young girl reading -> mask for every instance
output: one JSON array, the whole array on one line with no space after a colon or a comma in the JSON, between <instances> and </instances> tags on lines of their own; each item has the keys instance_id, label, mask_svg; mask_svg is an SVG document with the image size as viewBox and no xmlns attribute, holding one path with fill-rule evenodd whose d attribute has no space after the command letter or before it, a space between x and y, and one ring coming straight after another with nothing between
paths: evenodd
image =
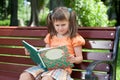
<instances>
[{"instance_id":1,"label":"young girl reading","mask_svg":"<svg viewBox=\"0 0 120 80\"><path fill-rule=\"evenodd\" d=\"M45 38L44 40L46 44L46 47L56 47L66 45L70 54L69 58L68 59L69 62L72 63L78 64L82 62L83 58L82 53L82 47L85 43L85 41L83 37L77 33L77 27L78 27L76 19L76 15L74 11L72 9L64 7L60 7L56 8L48 14L47 21L48 33ZM31 67L27 69L20 75L20 79L18 80L34 80L36 76L38 76L40 73L41 79L39 80L73 80L70 75L72 72L72 68L70 67L68 67L64 69L57 69L46 71L45 71L42 69L38 68L38 66L33 66L35 67ZM37 73L37 75L32 74L34 73ZM28 54L27 52L26 54Z\"/></svg>"}]
</instances>

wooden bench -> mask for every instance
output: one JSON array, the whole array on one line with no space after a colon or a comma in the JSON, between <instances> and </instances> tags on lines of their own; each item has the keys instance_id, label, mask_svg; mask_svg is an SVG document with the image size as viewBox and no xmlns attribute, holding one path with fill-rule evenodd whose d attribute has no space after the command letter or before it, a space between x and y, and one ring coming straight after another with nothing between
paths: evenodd
<instances>
[{"instance_id":1,"label":"wooden bench","mask_svg":"<svg viewBox=\"0 0 120 80\"><path fill-rule=\"evenodd\" d=\"M81 64L77 65L75 65L75 67L73 70L72 77L80 80L81 78L83 79L86 77L86 79L84 80L96 80L94 79L98 78L98 80L116 80L116 66L118 50L119 37L119 27L117 28L113 27L115 28L87 28L81 27L83 28L79 28L78 32L85 38L86 42L85 46L83 46L83 56L84 60ZM30 56L25 56L23 46L21 42L23 40L24 40L33 45L37 47L44 47L45 43L44 44L43 39L47 33L47 28L43 27L26 27L22 28L14 27L0 27L0 80L18 80L20 73L22 73L23 70L31 66L35 65L29 57ZM85 77L84 73L86 73L86 75ZM88 66L89 64L89 68ZM88 72L85 72L86 71Z\"/></svg>"}]
</instances>

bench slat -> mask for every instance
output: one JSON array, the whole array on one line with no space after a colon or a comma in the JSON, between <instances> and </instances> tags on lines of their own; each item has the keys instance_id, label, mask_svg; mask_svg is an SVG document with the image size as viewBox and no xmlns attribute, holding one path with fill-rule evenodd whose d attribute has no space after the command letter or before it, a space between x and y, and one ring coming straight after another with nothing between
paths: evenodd
<instances>
[{"instance_id":1,"label":"bench slat","mask_svg":"<svg viewBox=\"0 0 120 80\"><path fill-rule=\"evenodd\" d=\"M43 37L47 34L47 30L21 30L17 29L19 30L1 30L0 32L0 36L24 36L27 37L25 36L30 37L34 37L43 36Z\"/></svg>"},{"instance_id":2,"label":"bench slat","mask_svg":"<svg viewBox=\"0 0 120 80\"><path fill-rule=\"evenodd\" d=\"M1 48L0 49L0 54L4 54L7 55L5 54L18 55L25 55L25 52L23 48L9 48L3 47Z\"/></svg>"},{"instance_id":3,"label":"bench slat","mask_svg":"<svg viewBox=\"0 0 120 80\"><path fill-rule=\"evenodd\" d=\"M44 41L39 39L40 40L36 39L0 39L0 45L4 45L8 46L6 45L11 46L23 46L22 41L23 40L24 40L31 44L31 45L40 46L44 46L45 45Z\"/></svg>"},{"instance_id":4,"label":"bench slat","mask_svg":"<svg viewBox=\"0 0 120 80\"><path fill-rule=\"evenodd\" d=\"M112 53L105 53L95 52L97 53L93 52L83 52L83 59L86 60L111 60L112 56Z\"/></svg>"},{"instance_id":5,"label":"bench slat","mask_svg":"<svg viewBox=\"0 0 120 80\"><path fill-rule=\"evenodd\" d=\"M42 39L7 39L3 38L5 39L0 39L0 43L1 45L5 45L8 46L6 45L11 46L23 46L22 41L23 40L24 40L31 44L31 45L38 46L45 46L45 44L42 37ZM108 40L110 41L102 40L86 40L86 45L82 47L90 49L92 48L95 49L113 49L113 41Z\"/></svg>"},{"instance_id":6,"label":"bench slat","mask_svg":"<svg viewBox=\"0 0 120 80\"><path fill-rule=\"evenodd\" d=\"M0 56L0 62L6 62L13 63L26 64L32 64L33 66L34 62L29 58L20 57L8 56ZM18 59L19 59L19 60L18 61Z\"/></svg>"},{"instance_id":7,"label":"bench slat","mask_svg":"<svg viewBox=\"0 0 120 80\"><path fill-rule=\"evenodd\" d=\"M17 65L17 64L21 64L21 65L25 64L27 66L27 65L35 65L31 59L26 59L26 58L19 58L19 60L17 60L18 59L18 57L8 57L7 55L6 57L0 57L0 60L1 62L6 62L1 65L5 64L6 65L8 62L12 64ZM100 64L100 65L96 66L95 70L97 70L97 71L107 71L108 72L109 71L109 66L107 64ZM77 69L85 70L86 68L91 62L82 62L81 64L75 65L76 67L75 67ZM3 68L5 68L4 70L6 69L6 67L0 67L0 70L3 70ZM100 66L102 66L100 67ZM8 67L8 66L7 66ZM9 66L10 67L10 66ZM14 70L15 71L15 70Z\"/></svg>"},{"instance_id":8,"label":"bench slat","mask_svg":"<svg viewBox=\"0 0 120 80\"><path fill-rule=\"evenodd\" d=\"M25 65L13 64L7 64L1 63L0 66L0 71L2 71L6 72L4 71L9 72L20 73L24 71L26 69L30 67L31 66Z\"/></svg>"},{"instance_id":9,"label":"bench slat","mask_svg":"<svg viewBox=\"0 0 120 80\"><path fill-rule=\"evenodd\" d=\"M0 80L18 80L19 79L19 75L21 74L16 73L6 72L0 71Z\"/></svg>"},{"instance_id":10,"label":"bench slat","mask_svg":"<svg viewBox=\"0 0 120 80\"><path fill-rule=\"evenodd\" d=\"M94 73L95 76L98 77L98 80L109 80L109 74L101 73ZM74 71L73 73L72 71L72 77L75 78L81 79L82 77L83 76L83 79L84 80L84 75L83 75L82 74L82 73L78 71Z\"/></svg>"},{"instance_id":11,"label":"bench slat","mask_svg":"<svg viewBox=\"0 0 120 80\"><path fill-rule=\"evenodd\" d=\"M93 49L113 49L113 41L99 40L86 40L86 43L84 47L83 45L84 48Z\"/></svg>"},{"instance_id":12,"label":"bench slat","mask_svg":"<svg viewBox=\"0 0 120 80\"><path fill-rule=\"evenodd\" d=\"M8 28L10 29L3 28L2 30L1 28L0 35L1 36L44 36L48 33L47 32L46 28L42 29L44 28L37 28L33 29L32 27L31 29L29 28L23 29L25 28L12 28L14 29ZM107 29L102 30L104 29L100 30L102 29L97 29L96 31L93 29L87 29L89 30L85 29L79 29L78 32L85 38L99 38L104 39L102 38L107 39L114 39L115 30L114 32L115 29L111 29L105 28ZM36 29L37 29L38 30L34 30Z\"/></svg>"},{"instance_id":13,"label":"bench slat","mask_svg":"<svg viewBox=\"0 0 120 80\"><path fill-rule=\"evenodd\" d=\"M11 55L5 54L7 55L1 55L0 57L0 61L3 62L7 62L16 63L14 62L19 63L26 64L30 64L33 62L30 61L29 63L29 60L32 60L25 57L21 57L20 58L21 52L20 54L19 52L20 55ZM86 60L111 60L112 56L111 58L112 54L110 53L94 53L90 52L86 52L84 53L83 54L83 59ZM16 59L18 59L19 57L19 60ZM18 49L14 49L16 50ZM5 52L5 51L4 50L4 52ZM7 50L7 52L8 52L8 51ZM17 51L16 52L18 53ZM23 55L23 54L22 53L22 55ZM96 57L95 58L95 56L96 56Z\"/></svg>"},{"instance_id":14,"label":"bench slat","mask_svg":"<svg viewBox=\"0 0 120 80\"><path fill-rule=\"evenodd\" d=\"M78 31L80 35L87 39L90 39L88 38L92 39L96 38L97 39L114 39L114 37L115 31L109 31L105 30L107 31L100 30L102 31L99 31L95 30L97 31L91 30L80 30Z\"/></svg>"},{"instance_id":15,"label":"bench slat","mask_svg":"<svg viewBox=\"0 0 120 80\"><path fill-rule=\"evenodd\" d=\"M98 71L109 72L110 68L108 64L102 63L103 64L96 65L95 69L93 70ZM75 65L74 69L78 69L85 70L88 66L90 63L91 62L83 62L80 64L75 64Z\"/></svg>"}]
</instances>

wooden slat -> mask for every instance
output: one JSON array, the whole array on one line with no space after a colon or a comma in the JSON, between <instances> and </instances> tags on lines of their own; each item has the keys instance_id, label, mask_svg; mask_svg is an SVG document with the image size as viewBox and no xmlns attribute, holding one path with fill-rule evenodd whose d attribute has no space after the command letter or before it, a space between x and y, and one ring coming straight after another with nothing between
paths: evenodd
<instances>
[{"instance_id":1,"label":"wooden slat","mask_svg":"<svg viewBox=\"0 0 120 80\"><path fill-rule=\"evenodd\" d=\"M3 26L4 27L0 26L0 30L46 30L48 28L46 26L34 27L24 27L12 26L5 26L7 27Z\"/></svg>"},{"instance_id":2,"label":"wooden slat","mask_svg":"<svg viewBox=\"0 0 120 80\"><path fill-rule=\"evenodd\" d=\"M86 60L111 60L112 56L112 53L105 53L95 52L97 53L91 52L83 52L83 59Z\"/></svg>"},{"instance_id":3,"label":"wooden slat","mask_svg":"<svg viewBox=\"0 0 120 80\"><path fill-rule=\"evenodd\" d=\"M28 39L0 39L0 45L4 45L13 46L23 46L22 41L23 40L24 40L31 44L31 45L38 46L44 46L45 44L43 40L37 39L30 39L32 40Z\"/></svg>"},{"instance_id":4,"label":"wooden slat","mask_svg":"<svg viewBox=\"0 0 120 80\"><path fill-rule=\"evenodd\" d=\"M6 48L2 47L4 48L0 48L0 54L5 54L18 55L25 55L25 52L23 48Z\"/></svg>"},{"instance_id":5,"label":"wooden slat","mask_svg":"<svg viewBox=\"0 0 120 80\"><path fill-rule=\"evenodd\" d=\"M0 28L0 35L5 36L30 36L28 35L33 36L45 36L47 33L47 28L40 28L42 27L36 28L18 28L12 27L14 28ZM94 28L89 29L91 28L81 28L80 27L79 32L84 38L99 38L110 39L114 39L115 29L116 28L109 29L111 28L98 29L100 28L92 29ZM13 31L14 29L14 33Z\"/></svg>"},{"instance_id":6,"label":"wooden slat","mask_svg":"<svg viewBox=\"0 0 120 80\"><path fill-rule=\"evenodd\" d=\"M85 38L86 38L90 39L88 38L92 39L96 38L97 39L114 39L115 31L108 31L106 30L107 31L100 30L102 31L99 31L95 30L97 31L91 30L82 30L84 31L79 30L79 34Z\"/></svg>"},{"instance_id":7,"label":"wooden slat","mask_svg":"<svg viewBox=\"0 0 120 80\"><path fill-rule=\"evenodd\" d=\"M33 36L31 37L41 36L45 36L47 32L46 30L46 33L43 29L42 31L38 30L34 31L30 30L17 30L13 31L9 32L11 31L0 31L0 35L1 34L0 36L24 36L30 37Z\"/></svg>"},{"instance_id":8,"label":"wooden slat","mask_svg":"<svg viewBox=\"0 0 120 80\"><path fill-rule=\"evenodd\" d=\"M47 29L40 29L42 28L35 30L36 29L31 30L33 29L22 28L24 29L19 28L11 29L3 28L5 29L0 29L0 36L33 36L31 37L35 36L33 37L40 36L45 36L47 33Z\"/></svg>"},{"instance_id":9,"label":"wooden slat","mask_svg":"<svg viewBox=\"0 0 120 80\"><path fill-rule=\"evenodd\" d=\"M109 72L110 68L108 64L102 63L98 65L97 64L94 70L96 71L100 71ZM85 70L91 62L83 62L79 64L73 64L75 65L74 69L78 69Z\"/></svg>"},{"instance_id":10,"label":"wooden slat","mask_svg":"<svg viewBox=\"0 0 120 80\"><path fill-rule=\"evenodd\" d=\"M29 66L31 65L23 65L10 63L0 63L0 71L5 71L9 72L20 73L24 71L26 69L34 65Z\"/></svg>"},{"instance_id":11,"label":"wooden slat","mask_svg":"<svg viewBox=\"0 0 120 80\"><path fill-rule=\"evenodd\" d=\"M83 52L83 56L84 60L110 60L112 55L112 53L101 53L95 52L97 53L93 52ZM6 54L17 55L15 56L20 55L25 55L25 52L23 48L13 48L15 49L11 48L0 48L0 54ZM96 57L95 58L95 56L96 56Z\"/></svg>"},{"instance_id":12,"label":"wooden slat","mask_svg":"<svg viewBox=\"0 0 120 80\"><path fill-rule=\"evenodd\" d=\"M19 75L21 74L17 73L13 73L9 72L0 71L0 80L19 80Z\"/></svg>"},{"instance_id":13,"label":"wooden slat","mask_svg":"<svg viewBox=\"0 0 120 80\"><path fill-rule=\"evenodd\" d=\"M109 74L101 73L94 73L94 76L98 77L98 80L109 80ZM83 75L82 74L82 73L78 71L74 71L73 73L72 71L72 77L75 78L81 79L82 77L83 76L83 79L84 80L84 75Z\"/></svg>"},{"instance_id":14,"label":"wooden slat","mask_svg":"<svg viewBox=\"0 0 120 80\"><path fill-rule=\"evenodd\" d=\"M0 45L12 45L10 46L15 45L13 46L17 45L15 46L20 46L24 45L22 44L22 40L24 40L31 44L31 45L38 46L45 46L45 44L43 40L45 39L41 38L43 39L11 39L3 38L5 39L0 39ZM86 40L86 44L85 44L84 48L87 48L92 49L90 48L97 49L113 49L113 41L99 40Z\"/></svg>"},{"instance_id":15,"label":"wooden slat","mask_svg":"<svg viewBox=\"0 0 120 80\"><path fill-rule=\"evenodd\" d=\"M13 73L0 71L0 80L18 80L19 79L19 75L21 74L17 73ZM96 74L96 75L99 79L100 80L108 80L108 76L110 75L106 74ZM80 78L81 74L80 73L76 74L78 73L76 72L71 75L73 76L71 77L80 79L81 77ZM7 77L6 78L6 76L7 76Z\"/></svg>"},{"instance_id":16,"label":"wooden slat","mask_svg":"<svg viewBox=\"0 0 120 80\"><path fill-rule=\"evenodd\" d=\"M83 53L83 58L84 58L84 60L110 60L112 55L111 53L87 53L87 52L86 53ZM30 64L32 62L28 63L29 62L29 59L27 59L23 57L16 57L11 55L11 56L0 56L0 60L1 62L11 62L11 63L14 63L15 62L15 63ZM20 59L18 60L18 58ZM24 54L21 54L24 55ZM9 52L7 51L7 52ZM17 49L16 49L17 50ZM4 52L5 52L5 51ZM17 52L17 51L16 52ZM20 53L19 53L20 54ZM17 56L17 55L16 56Z\"/></svg>"},{"instance_id":17,"label":"wooden slat","mask_svg":"<svg viewBox=\"0 0 120 80\"><path fill-rule=\"evenodd\" d=\"M34 63L31 59L21 58L23 57L19 58L17 57L13 57L9 56L11 57L7 56L3 57L4 56L0 56L0 61L3 62L15 63L20 64L29 64L34 65ZM101 65L97 65L95 69L95 70L104 71L109 71L109 66L106 64L99 64ZM80 64L76 65L75 69L84 69L82 70L86 69L86 67L91 63L87 62L83 62ZM7 67L2 67L5 68ZM18 59L19 59L19 60L18 61ZM101 67L100 68L100 66L101 66Z\"/></svg>"},{"instance_id":18,"label":"wooden slat","mask_svg":"<svg viewBox=\"0 0 120 80\"><path fill-rule=\"evenodd\" d=\"M22 72L26 69L30 67L31 66L24 66L26 65L22 66L24 65L11 64L7 64L1 63L0 66L0 71L3 71L6 72L4 71L8 72L21 73Z\"/></svg>"},{"instance_id":19,"label":"wooden slat","mask_svg":"<svg viewBox=\"0 0 120 80\"><path fill-rule=\"evenodd\" d=\"M13 65L13 64L0 64L0 71L8 72L8 73L19 73L19 74L22 73L24 70L30 67L30 66L20 66L20 65L16 65L15 64ZM78 78L78 76L80 77L81 74L81 71L75 71L73 70L73 73L75 72L75 75L74 74L72 74L72 76L77 76L76 78ZM8 69L6 70L6 69ZM78 74L79 74L79 75Z\"/></svg>"},{"instance_id":20,"label":"wooden slat","mask_svg":"<svg viewBox=\"0 0 120 80\"><path fill-rule=\"evenodd\" d=\"M34 62L29 58L20 57L8 56L0 56L0 62L6 62L13 63L26 64L34 64Z\"/></svg>"},{"instance_id":21,"label":"wooden slat","mask_svg":"<svg viewBox=\"0 0 120 80\"><path fill-rule=\"evenodd\" d=\"M104 40L86 40L85 46L83 46L84 48L93 49L113 49L113 41L108 40L110 41Z\"/></svg>"}]
</instances>

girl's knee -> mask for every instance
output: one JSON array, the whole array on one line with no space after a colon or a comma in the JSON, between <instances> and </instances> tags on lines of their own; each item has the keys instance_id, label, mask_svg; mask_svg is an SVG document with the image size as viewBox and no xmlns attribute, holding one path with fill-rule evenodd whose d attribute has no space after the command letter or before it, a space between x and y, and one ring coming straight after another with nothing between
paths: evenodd
<instances>
[{"instance_id":1,"label":"girl's knee","mask_svg":"<svg viewBox=\"0 0 120 80\"><path fill-rule=\"evenodd\" d=\"M34 78L31 74L27 72L23 72L20 76L19 80L34 80Z\"/></svg>"},{"instance_id":2,"label":"girl's knee","mask_svg":"<svg viewBox=\"0 0 120 80\"><path fill-rule=\"evenodd\" d=\"M40 80L55 80L50 76L46 76L42 77L42 79Z\"/></svg>"}]
</instances>

